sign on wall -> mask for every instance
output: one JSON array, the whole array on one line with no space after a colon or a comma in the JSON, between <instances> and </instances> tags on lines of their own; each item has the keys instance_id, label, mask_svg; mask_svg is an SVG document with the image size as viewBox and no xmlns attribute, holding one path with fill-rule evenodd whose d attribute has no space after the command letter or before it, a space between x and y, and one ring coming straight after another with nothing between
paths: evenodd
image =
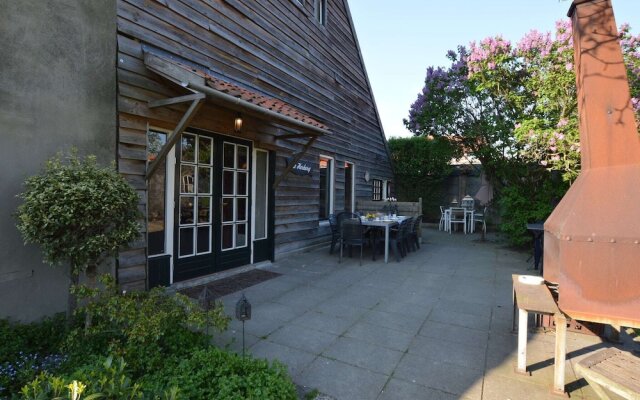
<instances>
[{"instance_id":1,"label":"sign on wall","mask_svg":"<svg viewBox=\"0 0 640 400\"><path fill-rule=\"evenodd\" d=\"M293 173L296 175L301 176L311 175L312 169L312 167L310 163L303 161L298 161L293 167L291 171ZM287 159L287 164L291 163L291 159Z\"/></svg>"}]
</instances>

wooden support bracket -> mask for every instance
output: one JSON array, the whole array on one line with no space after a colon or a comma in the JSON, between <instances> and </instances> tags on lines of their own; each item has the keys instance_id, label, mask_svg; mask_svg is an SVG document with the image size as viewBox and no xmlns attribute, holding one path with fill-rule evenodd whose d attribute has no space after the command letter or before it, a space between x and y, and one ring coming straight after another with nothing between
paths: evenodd
<instances>
[{"instance_id":1,"label":"wooden support bracket","mask_svg":"<svg viewBox=\"0 0 640 400\"><path fill-rule=\"evenodd\" d=\"M320 136L317 134L301 133L299 134L287 134L276 136L276 139L281 140L293 139L298 138L309 137L316 136Z\"/></svg>"},{"instance_id":2,"label":"wooden support bracket","mask_svg":"<svg viewBox=\"0 0 640 400\"><path fill-rule=\"evenodd\" d=\"M207 96L203 93L195 93L191 94L177 97L157 100L149 101L148 104L149 108L154 108L176 104L190 101L201 100Z\"/></svg>"},{"instance_id":3,"label":"wooden support bracket","mask_svg":"<svg viewBox=\"0 0 640 400\"><path fill-rule=\"evenodd\" d=\"M195 93L203 95L201 97L197 96L193 101L186 112L176 126L173 131L167 139L167 141L154 161L150 162L148 165L146 177L147 182L161 164L175 144L176 144L182 133L194 117L202 104L205 96L201 93Z\"/></svg>"}]
</instances>

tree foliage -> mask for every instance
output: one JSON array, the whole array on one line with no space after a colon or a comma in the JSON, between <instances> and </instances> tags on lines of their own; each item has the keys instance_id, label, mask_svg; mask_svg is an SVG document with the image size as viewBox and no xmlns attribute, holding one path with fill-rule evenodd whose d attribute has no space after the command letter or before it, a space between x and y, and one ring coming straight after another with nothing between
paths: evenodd
<instances>
[{"instance_id":1,"label":"tree foliage","mask_svg":"<svg viewBox=\"0 0 640 400\"><path fill-rule=\"evenodd\" d=\"M26 243L34 243L40 245L45 263L56 265L68 262L72 269L72 274L78 275L89 265L97 263L105 253L114 253L120 247L135 239L138 234L138 223L139 213L137 209L138 196L131 186L111 167L101 167L97 165L95 156L88 156L82 159L77 156L77 152L72 151L65 161L61 153L48 161L43 172L28 178L25 182L25 191L18 196L24 201L19 207L17 213L17 226Z\"/></svg>"},{"instance_id":2,"label":"tree foliage","mask_svg":"<svg viewBox=\"0 0 640 400\"><path fill-rule=\"evenodd\" d=\"M489 37L449 52L447 56L452 62L448 68L428 67L424 87L411 107L405 124L415 135L445 137L458 146L458 151L478 158L500 197L506 187L511 188L501 203L503 216L513 214L517 202L508 200L527 198L532 202L546 201L557 196L556 190L547 191L543 186L551 171L559 171L563 183L559 186L565 190L578 175L580 168L580 149L578 125L576 83L573 62L573 42L570 20L557 21L554 34L531 31L515 45L499 36ZM625 24L620 29L620 39L631 88L631 106L640 118L640 36L631 35L629 26ZM534 204L529 208L550 211L549 206ZM526 228L522 225L515 241L521 241ZM549 192L537 200L528 194ZM545 212L536 212L536 219L546 219Z\"/></svg>"}]
</instances>

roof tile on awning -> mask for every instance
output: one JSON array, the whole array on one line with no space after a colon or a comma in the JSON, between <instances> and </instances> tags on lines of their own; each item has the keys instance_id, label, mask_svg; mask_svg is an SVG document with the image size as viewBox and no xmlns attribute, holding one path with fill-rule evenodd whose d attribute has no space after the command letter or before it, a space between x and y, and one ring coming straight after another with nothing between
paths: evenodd
<instances>
[{"instance_id":1,"label":"roof tile on awning","mask_svg":"<svg viewBox=\"0 0 640 400\"><path fill-rule=\"evenodd\" d=\"M166 59L165 60L190 72L194 73L204 78L207 86L221 92L277 113L294 119L306 124L322 129L328 129L328 127L294 107L283 101L266 96L213 76L202 70L179 62L174 60Z\"/></svg>"}]
</instances>

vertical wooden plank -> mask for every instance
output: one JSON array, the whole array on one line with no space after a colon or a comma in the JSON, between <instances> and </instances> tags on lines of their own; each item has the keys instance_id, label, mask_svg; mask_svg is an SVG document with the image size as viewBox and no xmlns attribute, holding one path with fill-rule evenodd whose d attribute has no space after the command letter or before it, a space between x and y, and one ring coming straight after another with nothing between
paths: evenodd
<instances>
[{"instance_id":1,"label":"vertical wooden plank","mask_svg":"<svg viewBox=\"0 0 640 400\"><path fill-rule=\"evenodd\" d=\"M526 374L526 358L528 323L528 311L519 308L518 343L517 373Z\"/></svg>"},{"instance_id":2,"label":"vertical wooden plank","mask_svg":"<svg viewBox=\"0 0 640 400\"><path fill-rule=\"evenodd\" d=\"M559 312L554 315L556 328L554 366L554 378L553 391L562 394L565 392L565 381L566 349L567 320L563 312Z\"/></svg>"}]
</instances>

